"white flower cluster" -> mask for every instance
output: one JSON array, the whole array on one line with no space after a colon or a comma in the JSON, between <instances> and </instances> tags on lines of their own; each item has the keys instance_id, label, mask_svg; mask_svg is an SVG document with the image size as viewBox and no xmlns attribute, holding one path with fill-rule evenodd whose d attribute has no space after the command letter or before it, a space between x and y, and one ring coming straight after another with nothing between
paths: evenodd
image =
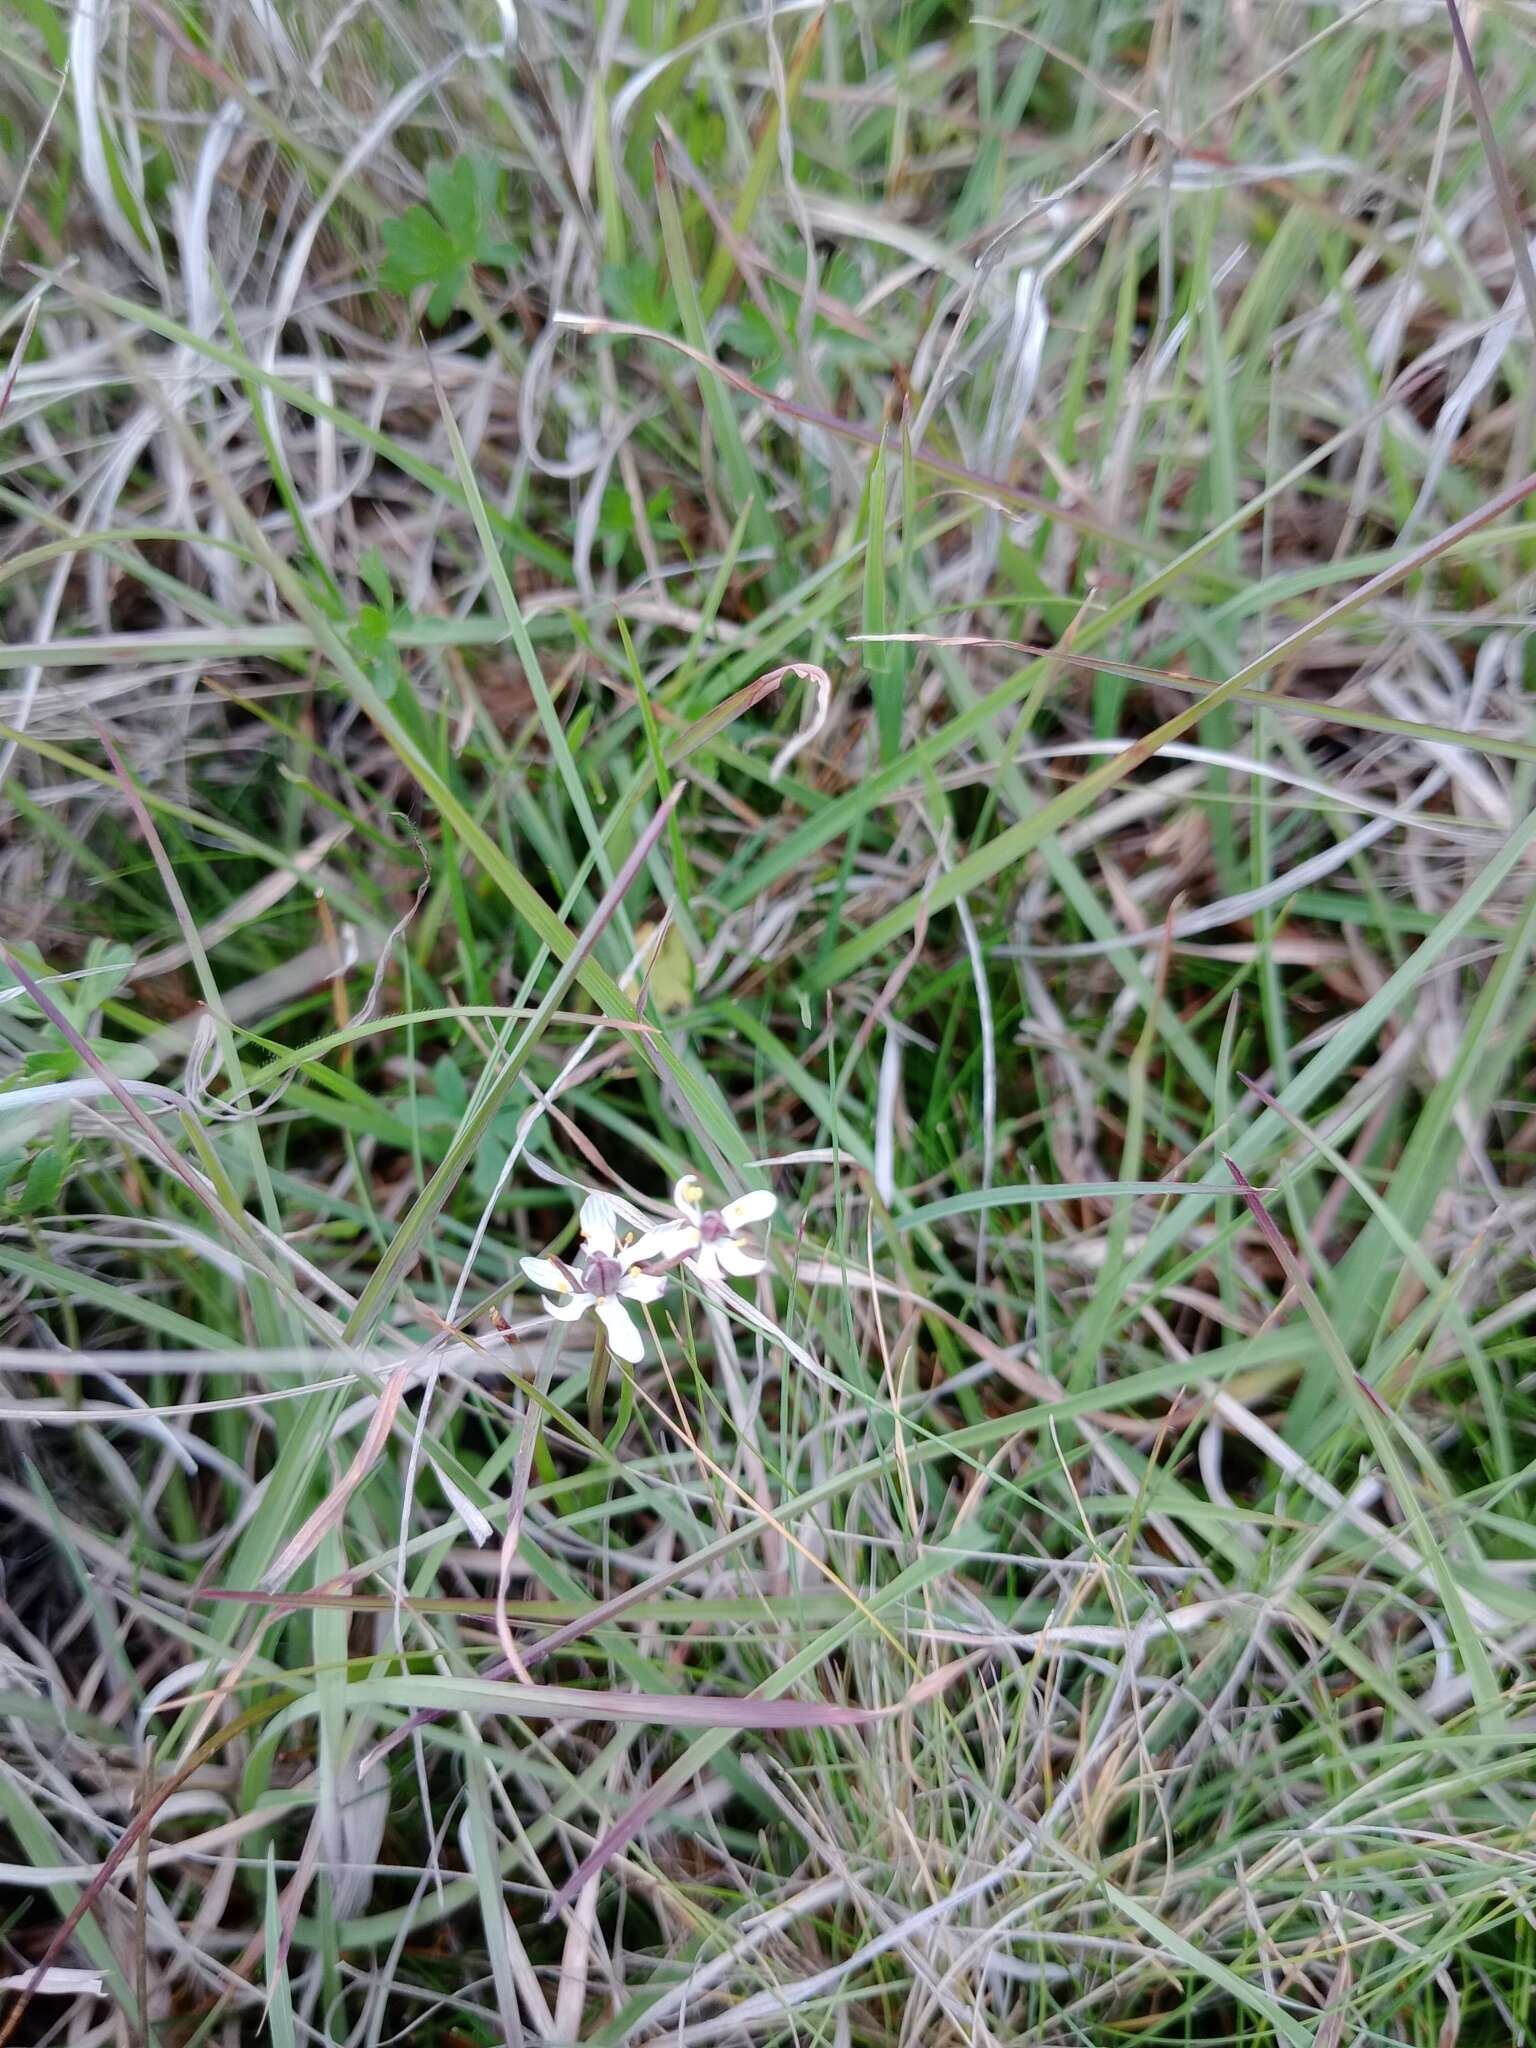
<instances>
[{"instance_id":1,"label":"white flower cluster","mask_svg":"<svg viewBox=\"0 0 1536 2048\"><path fill-rule=\"evenodd\" d=\"M621 1242L614 1205L603 1195L589 1195L580 1212L581 1252L571 1261L550 1257L521 1259L524 1275L542 1292L544 1309L553 1320L573 1322L591 1312L602 1326L614 1354L628 1363L638 1363L644 1356L644 1338L627 1305L659 1301L667 1287L667 1268L684 1263L705 1285L720 1287L728 1276L748 1276L763 1270L767 1260L742 1236L753 1224L766 1223L776 1211L776 1197L769 1191L750 1192L717 1210L705 1209L703 1184L691 1174L678 1182L673 1191L676 1218L629 1241Z\"/></svg>"}]
</instances>

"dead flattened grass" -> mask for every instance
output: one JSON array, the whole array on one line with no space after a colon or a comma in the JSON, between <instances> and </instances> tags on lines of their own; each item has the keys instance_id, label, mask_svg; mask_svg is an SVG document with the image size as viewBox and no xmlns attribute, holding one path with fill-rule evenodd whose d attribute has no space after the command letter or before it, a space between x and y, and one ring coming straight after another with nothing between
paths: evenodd
<instances>
[{"instance_id":1,"label":"dead flattened grass","mask_svg":"<svg viewBox=\"0 0 1536 2048\"><path fill-rule=\"evenodd\" d=\"M1523 169L1536 47L1521 13L1415 6L719 12L705 9L55 6L0 22L0 322L0 939L0 1303L0 1848L15 2040L61 2020L79 2040L490 2040L1494 2042L1528 2030L1532 1133L1531 298ZM780 1194L770 1275L731 1300L677 1286L599 1402L583 1332L553 1350L517 1257L568 1242L579 1188L603 1188L638 1228L681 1172Z\"/></svg>"}]
</instances>

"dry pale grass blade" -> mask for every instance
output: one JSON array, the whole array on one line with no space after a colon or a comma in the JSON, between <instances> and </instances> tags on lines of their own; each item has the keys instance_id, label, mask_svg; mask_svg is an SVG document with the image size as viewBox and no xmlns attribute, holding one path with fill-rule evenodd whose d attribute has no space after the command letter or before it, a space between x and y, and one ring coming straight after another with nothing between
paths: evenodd
<instances>
[{"instance_id":1,"label":"dry pale grass blade","mask_svg":"<svg viewBox=\"0 0 1536 2048\"><path fill-rule=\"evenodd\" d=\"M426 1699L447 1701L446 1711L488 1714L513 1714L532 1719L565 1722L612 1721L729 1730L773 1730L856 1727L906 1711L906 1701L880 1708L851 1707L833 1702L772 1698L732 1699L702 1694L647 1695L486 1679L407 1678L349 1681L348 1696L360 1704L391 1705L408 1709Z\"/></svg>"},{"instance_id":2,"label":"dry pale grass blade","mask_svg":"<svg viewBox=\"0 0 1536 2048\"><path fill-rule=\"evenodd\" d=\"M389 1438L400 1403L407 1386L409 1368L402 1366L386 1378L364 1436L347 1468L322 1501L280 1551L260 1583L260 1590L270 1593L281 1589L327 1534L341 1525L349 1500L377 1462Z\"/></svg>"},{"instance_id":3,"label":"dry pale grass blade","mask_svg":"<svg viewBox=\"0 0 1536 2048\"><path fill-rule=\"evenodd\" d=\"M0 423L10 403L19 369L26 356L38 315L41 298L39 293L31 298L24 315L21 328L13 348L3 383L0 383Z\"/></svg>"},{"instance_id":4,"label":"dry pale grass blade","mask_svg":"<svg viewBox=\"0 0 1536 2048\"><path fill-rule=\"evenodd\" d=\"M1536 339L1536 275L1522 214L1482 87L1458 0L1445 0L1452 37L1503 222L1516 278L1525 308L1530 339Z\"/></svg>"},{"instance_id":5,"label":"dry pale grass blade","mask_svg":"<svg viewBox=\"0 0 1536 2048\"><path fill-rule=\"evenodd\" d=\"M54 1965L42 1973L40 1979L34 1983L34 1972L0 1978L0 1992L28 1991L29 1996L101 1997L107 1995L104 1978L100 1972L88 1969Z\"/></svg>"}]
</instances>

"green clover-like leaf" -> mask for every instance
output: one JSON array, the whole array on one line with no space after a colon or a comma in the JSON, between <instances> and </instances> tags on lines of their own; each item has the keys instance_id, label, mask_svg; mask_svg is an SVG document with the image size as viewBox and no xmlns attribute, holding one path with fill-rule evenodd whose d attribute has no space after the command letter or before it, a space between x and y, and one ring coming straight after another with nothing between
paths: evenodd
<instances>
[{"instance_id":1,"label":"green clover-like leaf","mask_svg":"<svg viewBox=\"0 0 1536 2048\"><path fill-rule=\"evenodd\" d=\"M407 296L419 289L430 288L428 316L436 324L448 319L471 268L478 263L510 262L512 254L510 244L490 238L489 222L496 209L497 175L493 166L479 158L461 157L450 163L436 163L426 172L427 204L414 204L398 219L382 223L381 232L387 254L379 272L382 284Z\"/></svg>"}]
</instances>

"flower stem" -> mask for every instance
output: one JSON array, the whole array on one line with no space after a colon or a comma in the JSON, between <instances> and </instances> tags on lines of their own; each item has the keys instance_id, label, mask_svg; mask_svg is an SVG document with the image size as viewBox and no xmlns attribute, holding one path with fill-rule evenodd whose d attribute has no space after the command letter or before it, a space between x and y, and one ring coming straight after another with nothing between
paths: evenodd
<instances>
[{"instance_id":1,"label":"flower stem","mask_svg":"<svg viewBox=\"0 0 1536 2048\"><path fill-rule=\"evenodd\" d=\"M588 1427L594 1437L601 1437L603 1411L611 1353L606 1331L598 1323L594 1328L594 1338L587 1397L587 1411Z\"/></svg>"}]
</instances>

